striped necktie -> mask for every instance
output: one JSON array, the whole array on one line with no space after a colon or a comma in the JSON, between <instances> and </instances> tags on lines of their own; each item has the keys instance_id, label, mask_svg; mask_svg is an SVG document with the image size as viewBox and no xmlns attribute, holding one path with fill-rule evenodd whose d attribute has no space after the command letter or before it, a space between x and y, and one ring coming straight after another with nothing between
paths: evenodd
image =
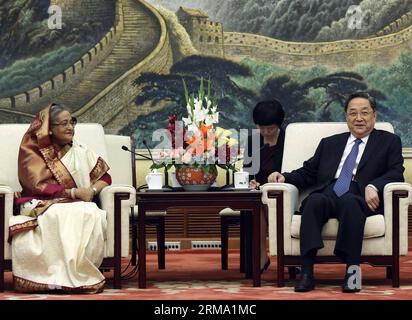
<instances>
[{"instance_id":1,"label":"striped necktie","mask_svg":"<svg viewBox=\"0 0 412 320\"><path fill-rule=\"evenodd\" d=\"M351 150L344 163L340 174L333 188L334 191L338 197L342 196L344 194L349 191L350 184L352 179L352 175L356 164L356 159L358 155L359 150L359 146L362 141L361 139L356 139L354 144Z\"/></svg>"}]
</instances>

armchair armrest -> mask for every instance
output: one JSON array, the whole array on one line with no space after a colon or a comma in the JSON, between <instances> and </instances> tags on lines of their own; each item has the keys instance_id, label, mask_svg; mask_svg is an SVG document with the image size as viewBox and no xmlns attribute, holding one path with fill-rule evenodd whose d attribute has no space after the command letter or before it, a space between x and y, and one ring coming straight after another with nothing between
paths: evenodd
<instances>
[{"instance_id":1,"label":"armchair armrest","mask_svg":"<svg viewBox=\"0 0 412 320\"><path fill-rule=\"evenodd\" d=\"M294 185L285 183L267 183L261 187L262 193L262 202L268 213L269 237L269 247L270 255L278 255L278 243L280 248L291 247L291 225L292 217L298 206L298 197L299 193L297 188Z\"/></svg>"},{"instance_id":2,"label":"armchair armrest","mask_svg":"<svg viewBox=\"0 0 412 320\"><path fill-rule=\"evenodd\" d=\"M385 252L397 254L391 250L398 251L398 255L406 255L408 250L408 208L411 203L412 205L412 186L407 183L396 182L385 185L383 196L384 200L385 233ZM399 238L395 238L396 234L399 234Z\"/></svg>"},{"instance_id":3,"label":"armchair armrest","mask_svg":"<svg viewBox=\"0 0 412 320\"><path fill-rule=\"evenodd\" d=\"M12 189L8 186L0 185L0 263L5 259L11 259L11 252L10 247L7 242L9 235L9 220L13 214L13 200L14 194Z\"/></svg>"},{"instance_id":4,"label":"armchair armrest","mask_svg":"<svg viewBox=\"0 0 412 320\"><path fill-rule=\"evenodd\" d=\"M105 257L114 257L119 253L115 246L121 246L121 257L127 257L129 253L129 217L131 208L135 205L136 199L136 191L132 186L124 185L111 185L104 188L100 193L101 208L107 212L107 236Z\"/></svg>"}]
</instances>

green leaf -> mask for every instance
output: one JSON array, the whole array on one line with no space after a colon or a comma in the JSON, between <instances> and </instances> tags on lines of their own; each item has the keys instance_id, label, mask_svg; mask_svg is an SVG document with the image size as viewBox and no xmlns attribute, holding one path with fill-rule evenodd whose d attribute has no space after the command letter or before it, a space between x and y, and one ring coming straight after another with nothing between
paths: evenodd
<instances>
[{"instance_id":1,"label":"green leaf","mask_svg":"<svg viewBox=\"0 0 412 320\"><path fill-rule=\"evenodd\" d=\"M191 115L192 123L194 120L194 98L195 100L193 92L190 99Z\"/></svg>"},{"instance_id":2,"label":"green leaf","mask_svg":"<svg viewBox=\"0 0 412 320\"><path fill-rule=\"evenodd\" d=\"M204 101L204 92L203 77L201 77L200 87L199 94L200 101L203 103Z\"/></svg>"},{"instance_id":3,"label":"green leaf","mask_svg":"<svg viewBox=\"0 0 412 320\"><path fill-rule=\"evenodd\" d=\"M159 163L153 163L150 167L151 170L156 169L160 169L164 167L163 164Z\"/></svg>"},{"instance_id":4,"label":"green leaf","mask_svg":"<svg viewBox=\"0 0 412 320\"><path fill-rule=\"evenodd\" d=\"M182 78L183 85L184 89L185 97L186 104L190 103L189 102L189 95L188 91L184 78Z\"/></svg>"},{"instance_id":5,"label":"green leaf","mask_svg":"<svg viewBox=\"0 0 412 320\"><path fill-rule=\"evenodd\" d=\"M207 101L211 100L210 99L211 87L211 83L210 76L208 80L207 96Z\"/></svg>"},{"instance_id":6,"label":"green leaf","mask_svg":"<svg viewBox=\"0 0 412 320\"><path fill-rule=\"evenodd\" d=\"M218 96L217 97L217 92L216 90L213 98L213 107L217 106Z\"/></svg>"}]
</instances>

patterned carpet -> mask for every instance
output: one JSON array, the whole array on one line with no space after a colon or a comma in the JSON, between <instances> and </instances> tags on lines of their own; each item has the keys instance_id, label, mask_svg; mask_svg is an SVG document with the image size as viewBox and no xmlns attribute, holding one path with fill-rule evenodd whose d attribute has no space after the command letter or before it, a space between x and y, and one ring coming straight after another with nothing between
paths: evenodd
<instances>
[{"instance_id":1,"label":"patterned carpet","mask_svg":"<svg viewBox=\"0 0 412 320\"><path fill-rule=\"evenodd\" d=\"M403 299L412 300L412 252L410 251L408 256L401 258L401 288L392 288L390 280L385 279L385 269L366 265L362 266L363 282L363 289L360 293L352 294L343 294L340 289L344 271L344 265L317 265L315 269L316 283L316 290L309 293L294 293L293 288L293 281L288 281L285 287L281 288L276 287L276 257L271 257L271 264L268 270L262 274L262 286L258 288L253 288L251 280L245 279L239 271L239 251L231 250L229 256L229 270L225 271L220 269L220 251L186 250L176 252L166 252L166 270L157 270L157 256L153 253L148 254L147 263L148 289L138 289L136 276L132 279L123 281L123 288L119 290L112 289L109 281L104 292L96 295L37 294L18 294L13 292L11 273L6 273L6 291L0 294L0 300L307 300L382 300L396 300ZM128 265L128 260L124 259L124 267ZM111 277L109 272L106 276Z\"/></svg>"}]
</instances>

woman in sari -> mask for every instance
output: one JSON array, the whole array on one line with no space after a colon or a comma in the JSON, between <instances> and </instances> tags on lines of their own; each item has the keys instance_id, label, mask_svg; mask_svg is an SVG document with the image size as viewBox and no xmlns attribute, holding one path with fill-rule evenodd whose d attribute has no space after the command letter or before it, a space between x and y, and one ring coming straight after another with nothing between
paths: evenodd
<instances>
[{"instance_id":1,"label":"woman in sari","mask_svg":"<svg viewBox=\"0 0 412 320\"><path fill-rule=\"evenodd\" d=\"M36 116L21 142L18 161L18 176L23 189L20 197L15 201L20 207L20 215L12 217L10 221L10 239L12 243L13 270L14 286L16 291L24 292L47 291L57 289L69 292L79 292L94 293L103 291L105 279L98 268L103 260L106 231L106 212L98 208L92 200L105 187L111 183L111 177L107 172L109 168L103 159L99 157L85 146L73 139L76 121L67 109L60 105L53 104L43 110Z\"/></svg>"}]
</instances>

